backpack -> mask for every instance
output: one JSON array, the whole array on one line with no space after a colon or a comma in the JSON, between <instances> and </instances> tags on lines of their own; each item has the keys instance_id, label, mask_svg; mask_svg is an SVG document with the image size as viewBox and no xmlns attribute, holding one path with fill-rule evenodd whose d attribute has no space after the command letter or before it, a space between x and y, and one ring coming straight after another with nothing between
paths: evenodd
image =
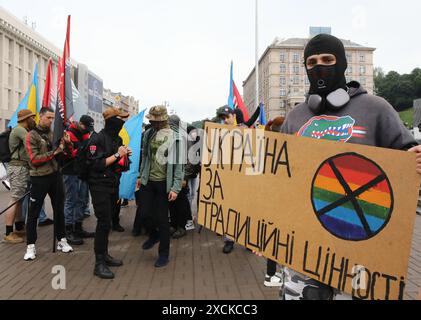
<instances>
[{"instance_id":1,"label":"backpack","mask_svg":"<svg viewBox=\"0 0 421 320\"><path fill-rule=\"evenodd\" d=\"M88 155L90 140L96 133L93 133L90 138L83 142L82 145L78 150L74 161L74 166L75 170L78 174L78 178L83 181L87 181L89 177L89 165L87 155Z\"/></svg>"},{"instance_id":2,"label":"backpack","mask_svg":"<svg viewBox=\"0 0 421 320\"><path fill-rule=\"evenodd\" d=\"M9 145L9 140L11 132L11 129L9 129L4 132L0 134L0 162L7 163L11 161L11 157L12 153L10 152Z\"/></svg>"}]
</instances>

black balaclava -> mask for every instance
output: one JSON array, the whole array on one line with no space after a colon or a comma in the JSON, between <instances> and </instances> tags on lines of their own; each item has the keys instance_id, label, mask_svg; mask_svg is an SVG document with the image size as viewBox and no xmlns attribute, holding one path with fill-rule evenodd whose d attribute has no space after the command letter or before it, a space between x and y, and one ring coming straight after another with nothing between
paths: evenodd
<instances>
[{"instance_id":1,"label":"black balaclava","mask_svg":"<svg viewBox=\"0 0 421 320\"><path fill-rule=\"evenodd\" d=\"M328 66L318 65L314 66L311 70L307 70L308 77L311 84L309 94L317 94L324 98L330 93L340 88L346 89L346 83L345 72L348 66L344 46L341 40L331 35L325 34L319 34L310 40L305 49L304 54L305 67L306 65L307 58L313 55L324 54L331 54L335 55L337 61L335 65Z\"/></svg>"},{"instance_id":2,"label":"black balaclava","mask_svg":"<svg viewBox=\"0 0 421 320\"><path fill-rule=\"evenodd\" d=\"M116 117L113 117L105 121L105 131L106 131L112 136L117 137L122 129L124 125L125 121Z\"/></svg>"}]
</instances>

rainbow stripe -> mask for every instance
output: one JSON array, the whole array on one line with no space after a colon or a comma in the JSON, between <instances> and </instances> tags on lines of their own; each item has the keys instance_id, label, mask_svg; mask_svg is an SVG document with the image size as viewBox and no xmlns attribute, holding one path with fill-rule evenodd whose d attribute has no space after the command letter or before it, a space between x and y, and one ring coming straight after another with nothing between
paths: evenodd
<instances>
[{"instance_id":1,"label":"rainbow stripe","mask_svg":"<svg viewBox=\"0 0 421 320\"><path fill-rule=\"evenodd\" d=\"M363 240L368 238L382 229L389 218L391 213L392 201L391 191L388 183L385 178L383 181L361 194L355 198L361 209L369 228L368 232L364 227L362 221L358 215L353 203L349 201L319 216L320 220L327 229L335 235L342 238L352 240ZM332 161L347 183L353 192L366 185L384 173L373 163L355 155L345 155L336 158ZM312 199L314 207L318 212L346 196L346 192L336 176L330 164L326 162L320 169L317 174L314 182Z\"/></svg>"}]
</instances>

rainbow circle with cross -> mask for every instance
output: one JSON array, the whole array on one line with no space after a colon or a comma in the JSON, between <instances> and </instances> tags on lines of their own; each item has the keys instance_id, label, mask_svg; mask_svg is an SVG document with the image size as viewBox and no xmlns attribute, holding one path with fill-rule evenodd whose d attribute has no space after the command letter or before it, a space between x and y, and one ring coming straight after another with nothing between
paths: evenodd
<instances>
[{"instance_id":1,"label":"rainbow circle with cross","mask_svg":"<svg viewBox=\"0 0 421 320\"><path fill-rule=\"evenodd\" d=\"M313 207L317 217L325 229L338 238L351 241L361 241L370 239L379 234L386 226L390 220L393 210L393 193L391 185L384 171L373 161L361 155L354 153L347 153L338 155L327 160L320 166L313 180L311 193Z\"/></svg>"}]
</instances>

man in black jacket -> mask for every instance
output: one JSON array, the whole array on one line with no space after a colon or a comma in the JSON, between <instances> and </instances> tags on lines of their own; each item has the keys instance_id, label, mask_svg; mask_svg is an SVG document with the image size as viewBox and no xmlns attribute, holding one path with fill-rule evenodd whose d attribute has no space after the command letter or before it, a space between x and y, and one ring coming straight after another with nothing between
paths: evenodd
<instances>
[{"instance_id":1,"label":"man in black jacket","mask_svg":"<svg viewBox=\"0 0 421 320\"><path fill-rule=\"evenodd\" d=\"M112 258L108 252L108 238L112 223L119 226L118 215L119 183L121 172L127 170L128 157L131 155L131 150L122 145L122 139L118 136L129 114L121 109L109 108L103 114L105 121L105 128L100 132L92 136L88 145L87 156L89 168L89 176L88 181L97 222L94 247L96 259L94 274L103 279L114 279L114 273L107 267L111 266L118 267L123 265L122 261Z\"/></svg>"}]
</instances>

